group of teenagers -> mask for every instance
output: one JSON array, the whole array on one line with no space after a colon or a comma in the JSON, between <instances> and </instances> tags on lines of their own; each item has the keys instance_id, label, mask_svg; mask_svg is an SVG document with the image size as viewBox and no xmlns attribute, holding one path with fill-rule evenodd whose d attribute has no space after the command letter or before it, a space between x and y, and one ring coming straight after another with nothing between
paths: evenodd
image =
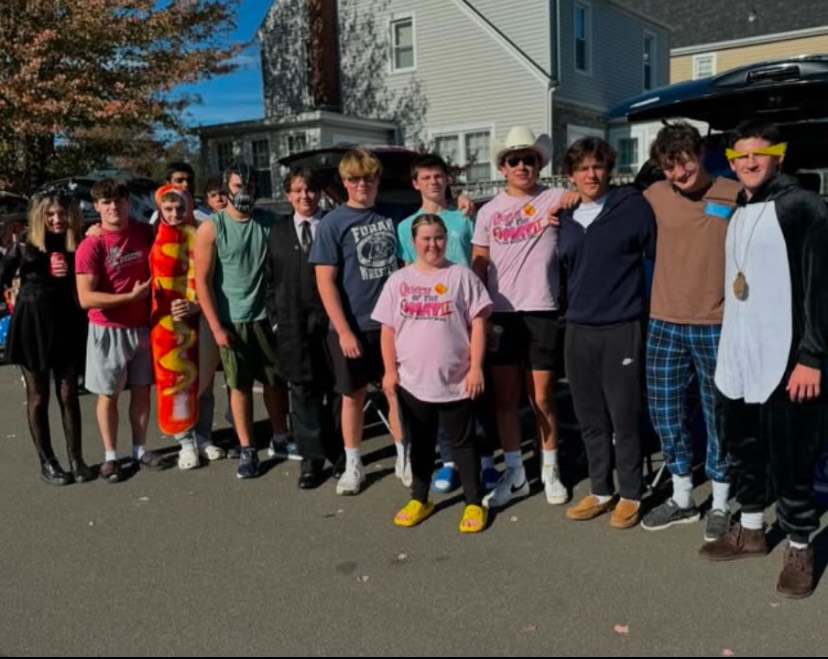
<instances>
[{"instance_id":1,"label":"group of teenagers","mask_svg":"<svg viewBox=\"0 0 828 659\"><path fill-rule=\"evenodd\" d=\"M277 217L255 205L247 168L233 165L206 192L213 214L197 219L191 195L193 169L174 163L157 195L160 222L167 227L195 227L191 256L197 296L172 307L173 318L198 329L199 419L180 436L179 468L188 469L226 454L212 443L213 379L221 360L239 444L238 478L256 478L260 469L253 439L253 384L260 381L272 431L270 455L302 459L299 487L312 489L325 481L330 461L338 494L359 494L365 480L361 451L368 387L380 385L387 399L391 431L397 450L395 473L411 491L411 500L393 518L397 526L414 527L435 512L429 494L462 486L465 505L458 530L472 534L486 529L489 513L531 493L522 457L521 398L525 390L536 420L544 495L551 505L567 504L570 495L559 467L555 381L566 376L587 456L590 493L566 510L567 518L584 522L608 513L612 528L656 531L701 519L693 494L694 442L687 419L695 401L700 403L706 430L705 471L713 486L700 556L717 562L766 555L764 509L775 499L778 526L789 537L777 590L788 597L806 597L814 588L813 535L819 527L812 477L823 439L822 369L828 350L828 210L821 198L781 171L786 149L776 126L750 119L734 129L727 157L736 179L713 176L705 167L705 142L695 127L680 121L661 128L649 155L664 177L646 188L610 185L616 154L604 139L588 137L572 143L562 161L574 191L543 187L537 179L550 160L549 138L518 125L510 130L495 158L507 185L476 213L461 195L459 209L450 200L448 167L438 155L422 155L412 163L411 182L422 198L422 209L398 224L376 207L382 169L376 155L360 148L343 155L338 170L348 201L324 214L321 185L313 171L293 170L283 184L294 214ZM116 451L119 394L129 388L133 458L141 467L162 468L163 458L145 448L153 377L149 302L154 228L129 220L127 189L115 180L103 180L91 189L101 225L82 241L77 206L58 192L34 198L26 241L4 260L0 281L7 285L16 271L23 280L8 338L7 359L22 367L28 393L28 419L46 481L59 484L95 478L82 459L77 384L85 351L85 387L98 396L97 418L106 454L99 475L112 483L123 477ZM672 496L643 515L642 416L651 420L672 478ZM47 416L50 373L55 374L71 467L64 473L52 451ZM730 496L741 504L740 520L731 519ZM495 470L494 449L502 449L505 469ZM443 467L434 474L437 444Z\"/></svg>"}]
</instances>

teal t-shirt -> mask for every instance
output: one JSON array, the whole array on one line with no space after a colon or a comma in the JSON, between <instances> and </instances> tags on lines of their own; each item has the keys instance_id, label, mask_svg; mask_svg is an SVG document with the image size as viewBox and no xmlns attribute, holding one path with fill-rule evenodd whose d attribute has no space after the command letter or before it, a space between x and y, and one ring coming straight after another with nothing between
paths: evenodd
<instances>
[{"instance_id":1,"label":"teal t-shirt","mask_svg":"<svg viewBox=\"0 0 828 659\"><path fill-rule=\"evenodd\" d=\"M473 226L471 221L457 209L448 209L438 214L446 225L448 234L447 239L446 257L449 261L470 267L471 261ZM419 216L426 213L421 208L418 212L403 220L398 226L397 232L398 238L398 257L407 263L413 263L416 259L416 251L414 247L411 229L414 221Z\"/></svg>"},{"instance_id":2,"label":"teal t-shirt","mask_svg":"<svg viewBox=\"0 0 828 659\"><path fill-rule=\"evenodd\" d=\"M214 223L216 231L216 258L213 287L219 318L223 323L247 323L261 320L267 317L265 298L266 286L264 279L265 264L268 253L270 231L274 222L274 216L261 209L254 209L250 220L243 222L236 221L225 211L214 213L209 220Z\"/></svg>"}]
</instances>

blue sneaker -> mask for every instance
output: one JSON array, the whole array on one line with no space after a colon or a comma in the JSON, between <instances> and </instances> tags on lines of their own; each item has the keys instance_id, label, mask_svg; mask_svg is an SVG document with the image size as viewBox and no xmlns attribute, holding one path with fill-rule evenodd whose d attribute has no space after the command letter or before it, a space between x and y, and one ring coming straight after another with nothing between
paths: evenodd
<instances>
[{"instance_id":1,"label":"blue sneaker","mask_svg":"<svg viewBox=\"0 0 828 659\"><path fill-rule=\"evenodd\" d=\"M447 494L459 488L461 484L460 479L459 472L451 466L444 466L435 473L431 483L431 491L440 494Z\"/></svg>"},{"instance_id":2,"label":"blue sneaker","mask_svg":"<svg viewBox=\"0 0 828 659\"><path fill-rule=\"evenodd\" d=\"M497 485L501 476L495 467L488 467L481 470L481 483L484 493L492 492Z\"/></svg>"},{"instance_id":3,"label":"blue sneaker","mask_svg":"<svg viewBox=\"0 0 828 659\"><path fill-rule=\"evenodd\" d=\"M245 447L240 450L239 463L237 474L238 479L249 479L258 477L259 473L259 463L256 449L251 447Z\"/></svg>"},{"instance_id":4,"label":"blue sneaker","mask_svg":"<svg viewBox=\"0 0 828 659\"><path fill-rule=\"evenodd\" d=\"M291 438L285 437L278 439L274 436L271 440L268 449L268 455L271 459L278 458L300 461L303 459L299 452L297 444Z\"/></svg>"}]
</instances>

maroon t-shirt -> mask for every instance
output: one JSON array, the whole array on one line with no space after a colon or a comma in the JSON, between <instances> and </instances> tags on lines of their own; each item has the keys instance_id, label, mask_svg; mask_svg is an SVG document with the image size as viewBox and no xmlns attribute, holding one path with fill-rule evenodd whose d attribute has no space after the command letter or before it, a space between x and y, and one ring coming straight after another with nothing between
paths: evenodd
<instances>
[{"instance_id":1,"label":"maroon t-shirt","mask_svg":"<svg viewBox=\"0 0 828 659\"><path fill-rule=\"evenodd\" d=\"M152 227L131 221L123 231L117 232L103 230L102 237L88 237L79 246L76 256L76 273L97 276L97 292L120 294L131 292L137 282L146 282L150 277L149 257L153 242ZM88 313L90 322L99 326L128 329L148 326L150 318L150 298L146 297L117 307L105 309L90 309Z\"/></svg>"}]
</instances>

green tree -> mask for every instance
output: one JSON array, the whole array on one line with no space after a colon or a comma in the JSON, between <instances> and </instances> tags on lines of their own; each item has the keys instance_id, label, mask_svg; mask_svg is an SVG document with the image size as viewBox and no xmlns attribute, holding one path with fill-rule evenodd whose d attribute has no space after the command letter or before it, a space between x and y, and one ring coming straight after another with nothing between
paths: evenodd
<instances>
[{"instance_id":1,"label":"green tree","mask_svg":"<svg viewBox=\"0 0 828 659\"><path fill-rule=\"evenodd\" d=\"M242 45L227 45L235 25L239 0L4 0L0 5L0 169L19 189L28 190L81 161L93 163L107 155L120 155L138 147L145 150L148 137L160 131L183 132L182 111L196 99L171 93L179 85L205 79L234 70L232 58L241 51Z\"/></svg>"}]
</instances>

